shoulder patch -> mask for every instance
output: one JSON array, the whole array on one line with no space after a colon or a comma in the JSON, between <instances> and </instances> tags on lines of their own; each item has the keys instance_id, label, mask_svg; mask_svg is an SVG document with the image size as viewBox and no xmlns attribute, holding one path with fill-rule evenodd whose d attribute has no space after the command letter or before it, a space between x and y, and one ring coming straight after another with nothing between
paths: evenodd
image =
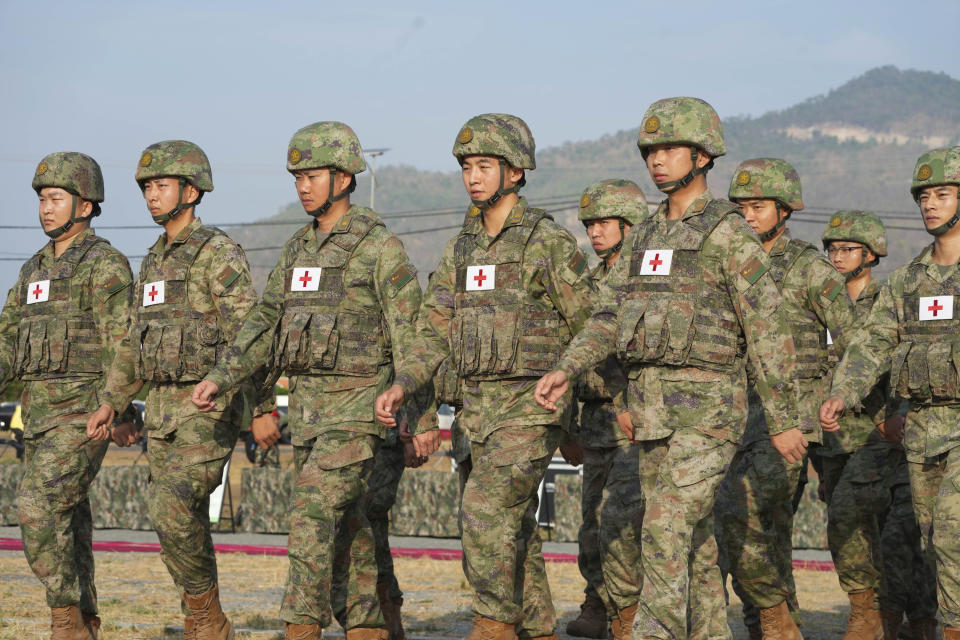
<instances>
[{"instance_id":1,"label":"shoulder patch","mask_svg":"<svg viewBox=\"0 0 960 640\"><path fill-rule=\"evenodd\" d=\"M757 282L767 270L767 266L760 260L754 256L740 271L740 273L751 285Z\"/></svg>"},{"instance_id":2,"label":"shoulder patch","mask_svg":"<svg viewBox=\"0 0 960 640\"><path fill-rule=\"evenodd\" d=\"M587 264L587 260L582 251L577 250L571 258L567 266L578 276L582 274Z\"/></svg>"},{"instance_id":3,"label":"shoulder patch","mask_svg":"<svg viewBox=\"0 0 960 640\"><path fill-rule=\"evenodd\" d=\"M225 288L230 286L240 276L240 272L230 266L226 266L215 279Z\"/></svg>"},{"instance_id":4,"label":"shoulder patch","mask_svg":"<svg viewBox=\"0 0 960 640\"><path fill-rule=\"evenodd\" d=\"M407 264L403 264L398 267L388 278L389 283L398 291L415 278L414 270Z\"/></svg>"},{"instance_id":5,"label":"shoulder patch","mask_svg":"<svg viewBox=\"0 0 960 640\"><path fill-rule=\"evenodd\" d=\"M118 276L114 275L109 279L105 285L105 288L108 295L112 295L122 290L127 284L127 283L121 280Z\"/></svg>"},{"instance_id":6,"label":"shoulder patch","mask_svg":"<svg viewBox=\"0 0 960 640\"><path fill-rule=\"evenodd\" d=\"M836 282L831 280L826 283L820 292L823 297L827 298L831 302L844 290L845 286L843 282Z\"/></svg>"}]
</instances>

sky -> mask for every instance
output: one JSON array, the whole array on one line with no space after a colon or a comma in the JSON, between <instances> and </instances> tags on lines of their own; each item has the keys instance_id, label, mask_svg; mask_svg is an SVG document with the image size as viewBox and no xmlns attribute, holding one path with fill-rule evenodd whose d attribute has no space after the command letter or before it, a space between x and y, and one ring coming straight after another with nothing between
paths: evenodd
<instances>
[{"instance_id":1,"label":"sky","mask_svg":"<svg viewBox=\"0 0 960 640\"><path fill-rule=\"evenodd\" d=\"M5 198L0 225L34 225L29 229L0 229L0 291L13 285L21 262L47 241L39 227L36 196L30 187L35 166L46 153L73 149L93 156L104 169L106 196L101 224L145 224L149 215L132 175L143 148L162 139L186 139L199 143L211 159L215 188L198 209L205 222L249 221L272 215L296 197L284 165L287 141L296 129L318 120L341 120L353 126L365 148L390 148L375 165L402 164L433 171L455 171L450 149L460 126L474 114L492 111L516 113L528 121L540 149L637 126L648 104L662 97L691 94L708 100L722 117L763 114L830 90L874 67L887 64L960 76L956 26L960 21L960 3L875 1L870 3L688 0L682 3L618 2L452 2L253 2L25 2L0 0L0 183ZM160 228L131 231L104 230L103 234L127 254L139 255L157 238Z\"/></svg>"}]
</instances>

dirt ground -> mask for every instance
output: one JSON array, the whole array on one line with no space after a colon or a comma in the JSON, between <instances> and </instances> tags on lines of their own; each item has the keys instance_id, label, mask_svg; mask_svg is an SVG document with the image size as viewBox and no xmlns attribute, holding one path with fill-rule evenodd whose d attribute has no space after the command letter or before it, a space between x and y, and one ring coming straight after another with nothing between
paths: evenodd
<instances>
[{"instance_id":1,"label":"dirt ground","mask_svg":"<svg viewBox=\"0 0 960 640\"><path fill-rule=\"evenodd\" d=\"M152 638L176 639L182 637L182 621L172 585L157 553L97 553L97 583L104 626L100 637L109 640ZM458 561L398 558L395 567L405 594L403 613L408 638L464 638L470 629L470 593ZM222 554L219 558L223 605L239 632L238 639L280 639L282 626L277 616L287 569L287 558ZM0 639L49 639L49 619L42 587L31 573L21 552L0 550ZM846 621L846 601L832 572L797 570L796 581L804 614L803 634L807 640L824 640L842 637ZM557 627L563 639L566 622L577 614L584 584L575 563L547 563L547 567L559 620ZM731 591L730 624L736 640L746 639L737 600ZM341 635L343 630L335 626L328 635Z\"/></svg>"}]
</instances>

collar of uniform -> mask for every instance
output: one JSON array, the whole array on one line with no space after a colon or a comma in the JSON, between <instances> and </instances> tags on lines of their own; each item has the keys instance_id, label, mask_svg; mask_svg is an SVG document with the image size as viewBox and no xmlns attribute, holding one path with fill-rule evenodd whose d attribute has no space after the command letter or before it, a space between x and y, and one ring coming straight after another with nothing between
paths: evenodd
<instances>
[{"instance_id":1,"label":"collar of uniform","mask_svg":"<svg viewBox=\"0 0 960 640\"><path fill-rule=\"evenodd\" d=\"M708 204L715 199L709 188L702 193L690 204L681 217L681 221L697 215L701 215ZM669 199L664 199L659 205L654 215L661 216L665 221L669 210Z\"/></svg>"},{"instance_id":2,"label":"collar of uniform","mask_svg":"<svg viewBox=\"0 0 960 640\"><path fill-rule=\"evenodd\" d=\"M517 226L522 225L525 213L528 208L528 203L522 195L511 211L505 219L502 227L500 233L512 226ZM465 227L464 232L470 234L477 235L486 234L483 225L483 218L482 213L470 216Z\"/></svg>"},{"instance_id":3,"label":"collar of uniform","mask_svg":"<svg viewBox=\"0 0 960 640\"><path fill-rule=\"evenodd\" d=\"M884 281L872 278L865 288L861 292L857 299L858 300L875 297Z\"/></svg>"},{"instance_id":4,"label":"collar of uniform","mask_svg":"<svg viewBox=\"0 0 960 640\"><path fill-rule=\"evenodd\" d=\"M331 235L338 234L347 233L351 226L352 221L355 215L359 210L357 205L351 205L348 209L334 225L331 229L324 241L328 240ZM317 228L313 222L307 225L308 231L301 236L301 241L305 249L311 253L315 253L320 250L321 244L317 238Z\"/></svg>"},{"instance_id":5,"label":"collar of uniform","mask_svg":"<svg viewBox=\"0 0 960 640\"><path fill-rule=\"evenodd\" d=\"M954 272L944 274L943 265L940 265L934 261L933 256L934 244L930 243L916 259L915 261L923 265L927 276L939 283L954 275ZM958 266L954 265L954 270Z\"/></svg>"},{"instance_id":6,"label":"collar of uniform","mask_svg":"<svg viewBox=\"0 0 960 640\"><path fill-rule=\"evenodd\" d=\"M791 237L789 229L784 229L784 231L771 248L769 255L780 255L785 252L792 238Z\"/></svg>"},{"instance_id":7,"label":"collar of uniform","mask_svg":"<svg viewBox=\"0 0 960 640\"><path fill-rule=\"evenodd\" d=\"M200 218L196 216L188 225L182 229L170 244L169 248L166 246L166 233L161 234L155 244L151 247L150 252L162 256L164 252L176 245L185 243L195 231L202 227L202 222Z\"/></svg>"},{"instance_id":8,"label":"collar of uniform","mask_svg":"<svg viewBox=\"0 0 960 640\"><path fill-rule=\"evenodd\" d=\"M54 255L54 241L50 239L37 253L40 257L41 265L46 261L56 261L57 259ZM72 247L82 242L87 236L92 234L93 230L88 227L73 237L72 241L68 248Z\"/></svg>"}]
</instances>

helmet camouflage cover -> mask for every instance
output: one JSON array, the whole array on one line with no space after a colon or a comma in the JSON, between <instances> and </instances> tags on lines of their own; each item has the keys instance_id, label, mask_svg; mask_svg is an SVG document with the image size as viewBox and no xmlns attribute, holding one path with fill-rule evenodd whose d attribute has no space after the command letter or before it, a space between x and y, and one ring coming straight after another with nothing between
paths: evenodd
<instances>
[{"instance_id":1,"label":"helmet camouflage cover","mask_svg":"<svg viewBox=\"0 0 960 640\"><path fill-rule=\"evenodd\" d=\"M833 241L849 241L858 242L866 246L879 258L887 255L887 242L885 228L881 220L874 214L868 211L850 210L843 210L836 213L830 220L821 237L824 249Z\"/></svg>"},{"instance_id":2,"label":"helmet camouflage cover","mask_svg":"<svg viewBox=\"0 0 960 640\"><path fill-rule=\"evenodd\" d=\"M45 156L36 168L32 184L33 189L38 193L45 187L59 187L85 200L97 203L104 202L104 184L101 169L95 160L91 157L79 152L56 152Z\"/></svg>"},{"instance_id":3,"label":"helmet camouflage cover","mask_svg":"<svg viewBox=\"0 0 960 640\"><path fill-rule=\"evenodd\" d=\"M142 185L144 181L155 178L172 177L184 178L201 192L213 191L212 173L208 158L201 148L192 142L180 140L171 140L155 143L146 148L141 155L135 177L137 182Z\"/></svg>"},{"instance_id":4,"label":"helmet camouflage cover","mask_svg":"<svg viewBox=\"0 0 960 640\"><path fill-rule=\"evenodd\" d=\"M513 168L535 170L535 142L531 132L526 123L519 117L507 114L493 114L480 114L472 118L460 129L452 150L454 156L459 160L471 155L483 155L503 157Z\"/></svg>"},{"instance_id":5,"label":"helmet camouflage cover","mask_svg":"<svg viewBox=\"0 0 960 640\"><path fill-rule=\"evenodd\" d=\"M676 144L691 145L701 149L712 157L722 156L726 153L722 123L712 106L700 99L691 97L676 97L657 101L648 108L643 118L637 142L638 147L643 151L648 147L661 144Z\"/></svg>"},{"instance_id":6,"label":"helmet camouflage cover","mask_svg":"<svg viewBox=\"0 0 960 640\"><path fill-rule=\"evenodd\" d=\"M354 131L345 123L334 121L323 121L308 125L295 132L288 145L286 169L291 172L301 170L324 168L333 168L352 175L360 174L367 169L361 145Z\"/></svg>"},{"instance_id":7,"label":"helmet camouflage cover","mask_svg":"<svg viewBox=\"0 0 960 640\"><path fill-rule=\"evenodd\" d=\"M792 211L798 211L804 209L800 178L794 167L784 160L776 158L756 158L742 162L733 175L728 194L729 200L752 199L773 199Z\"/></svg>"},{"instance_id":8,"label":"helmet camouflage cover","mask_svg":"<svg viewBox=\"0 0 960 640\"><path fill-rule=\"evenodd\" d=\"M582 221L594 220L608 218L619 218L628 224L635 225L648 215L648 207L646 199L640 187L631 181L620 179L611 179L593 183L585 189L580 199L578 217Z\"/></svg>"},{"instance_id":9,"label":"helmet camouflage cover","mask_svg":"<svg viewBox=\"0 0 960 640\"><path fill-rule=\"evenodd\" d=\"M944 184L955 184L960 185L960 147L947 147L932 150L925 153L918 159L912 176L911 193L916 201L919 197L919 191L926 187Z\"/></svg>"}]
</instances>

